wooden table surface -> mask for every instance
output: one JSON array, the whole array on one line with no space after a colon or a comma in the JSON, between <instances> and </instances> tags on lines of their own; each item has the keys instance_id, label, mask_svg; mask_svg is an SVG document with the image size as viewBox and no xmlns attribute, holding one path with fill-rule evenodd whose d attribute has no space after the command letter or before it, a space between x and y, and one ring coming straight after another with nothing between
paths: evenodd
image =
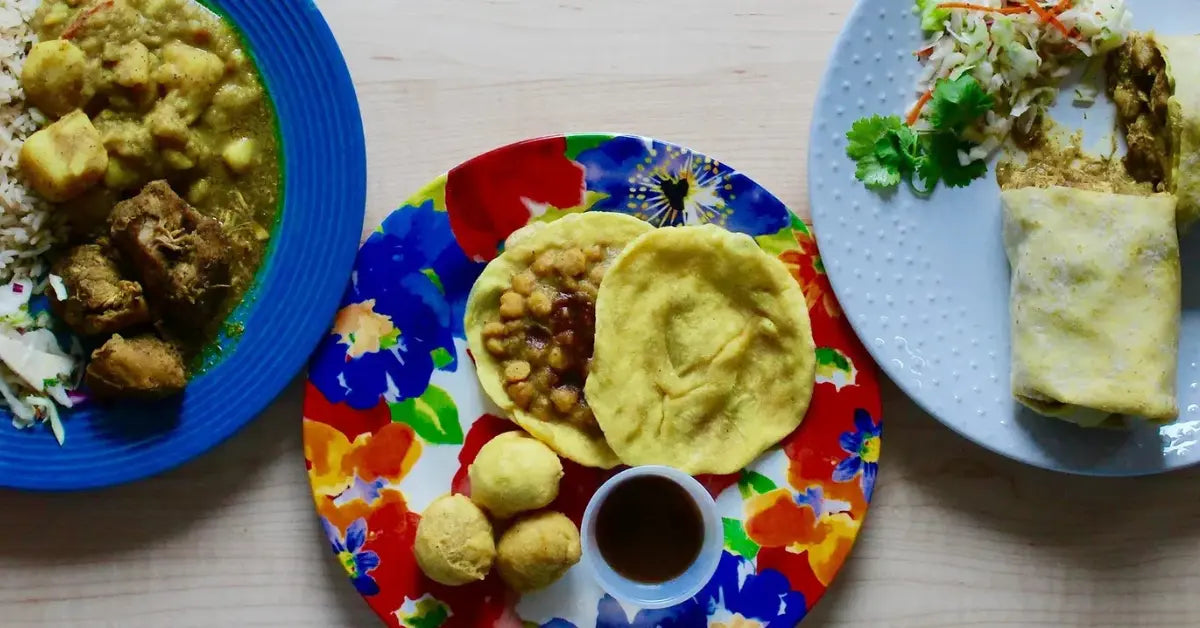
<instances>
[{"instance_id":1,"label":"wooden table surface","mask_svg":"<svg viewBox=\"0 0 1200 628\"><path fill-rule=\"evenodd\" d=\"M368 230L419 185L465 158L512 140L560 131L630 131L680 142L748 171L802 215L808 215L805 168L810 112L827 55L852 3L848 0L649 0L325 0L319 3L344 49L357 84L367 130L370 168ZM1194 471L1137 480L1102 480L1070 477L1022 467L967 443L924 414L890 384L885 387L885 446L875 502L852 558L805 626L981 627L986 626L1200 626L1200 477ZM83 495L40 495L0 492L0 627L27 626L375 626L375 621L331 557L311 507L300 442L301 388L294 384L269 411L230 442L181 469L139 484Z\"/></svg>"}]
</instances>

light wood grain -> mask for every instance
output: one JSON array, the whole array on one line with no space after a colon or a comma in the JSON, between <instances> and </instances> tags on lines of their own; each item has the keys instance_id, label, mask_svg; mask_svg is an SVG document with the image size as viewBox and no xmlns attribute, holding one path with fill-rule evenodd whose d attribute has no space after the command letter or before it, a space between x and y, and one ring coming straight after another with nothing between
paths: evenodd
<instances>
[{"instance_id":1,"label":"light wood grain","mask_svg":"<svg viewBox=\"0 0 1200 628\"><path fill-rule=\"evenodd\" d=\"M320 4L342 44L356 79L368 134L370 173L368 229L426 180L474 153L523 137L565 131L632 131L688 144L750 173L806 216L805 161L811 107L825 59L852 3L847 0L653 0L323 0ZM1023 468L970 445L936 423L889 385L885 389L886 443L875 504L854 555L806 626L899 627L1200 626L1200 493L1195 472L1135 480L1088 480ZM97 493L49 496L0 492L0 627L36 626L372 626L375 621L328 553L310 505L299 436L300 386L293 386L267 413L232 441L186 467L147 482Z\"/></svg>"}]
</instances>

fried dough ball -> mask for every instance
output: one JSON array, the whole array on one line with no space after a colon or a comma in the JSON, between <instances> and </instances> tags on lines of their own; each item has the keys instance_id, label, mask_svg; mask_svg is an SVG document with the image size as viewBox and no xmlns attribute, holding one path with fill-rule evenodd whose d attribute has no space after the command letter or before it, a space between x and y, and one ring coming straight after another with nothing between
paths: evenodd
<instances>
[{"instance_id":1,"label":"fried dough ball","mask_svg":"<svg viewBox=\"0 0 1200 628\"><path fill-rule=\"evenodd\" d=\"M557 497L559 484L564 472L560 459L548 446L523 432L513 431L498 435L483 446L468 471L471 487L471 499L494 516L503 519L518 513L545 507Z\"/></svg>"},{"instance_id":2,"label":"fried dough ball","mask_svg":"<svg viewBox=\"0 0 1200 628\"><path fill-rule=\"evenodd\" d=\"M581 544L579 531L570 519L558 512L545 511L526 516L515 522L501 537L497 545L497 556L496 567L502 579L509 587L518 592L529 592L544 588L555 582L581 559Z\"/></svg>"},{"instance_id":3,"label":"fried dough ball","mask_svg":"<svg viewBox=\"0 0 1200 628\"><path fill-rule=\"evenodd\" d=\"M482 511L467 497L460 495L445 495L437 499L426 508L416 531L414 554L420 568L430 579L445 585L454 586L466 584L484 579L490 570L496 555L492 526Z\"/></svg>"}]
</instances>

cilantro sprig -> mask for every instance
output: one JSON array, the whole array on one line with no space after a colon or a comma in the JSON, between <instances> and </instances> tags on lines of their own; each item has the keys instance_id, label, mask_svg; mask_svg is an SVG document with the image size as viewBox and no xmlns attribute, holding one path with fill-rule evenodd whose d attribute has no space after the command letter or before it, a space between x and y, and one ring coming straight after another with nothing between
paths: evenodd
<instances>
[{"instance_id":1,"label":"cilantro sprig","mask_svg":"<svg viewBox=\"0 0 1200 628\"><path fill-rule=\"evenodd\" d=\"M975 145L962 137L963 132L994 106L994 100L971 75L965 74L954 80L942 79L937 82L929 99L927 117L930 127L929 131L915 131L897 116L873 116L857 120L847 133L847 155L856 162L855 177L871 189L882 190L893 188L904 180L916 194L929 195L940 181L949 187L961 187L986 174L987 166L983 160L975 160L963 165L959 159L959 153L969 151Z\"/></svg>"}]
</instances>

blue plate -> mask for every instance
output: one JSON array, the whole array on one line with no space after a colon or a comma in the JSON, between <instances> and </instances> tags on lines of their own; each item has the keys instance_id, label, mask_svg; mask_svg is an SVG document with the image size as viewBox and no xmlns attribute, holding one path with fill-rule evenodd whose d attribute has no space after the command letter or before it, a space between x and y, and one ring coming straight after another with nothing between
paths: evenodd
<instances>
[{"instance_id":1,"label":"blue plate","mask_svg":"<svg viewBox=\"0 0 1200 628\"><path fill-rule=\"evenodd\" d=\"M242 32L262 74L276 110L282 142L283 196L282 212L255 286L231 318L245 326L237 341L224 341L218 363L193 380L180 398L158 403L85 408L63 415L68 437L62 448L44 427L22 432L9 427L7 417L0 417L0 487L57 491L95 488L141 479L182 464L219 444L261 412L292 380L331 321L353 265L365 211L366 159L361 119L352 81L338 46L316 7L309 1L213 0L204 2Z\"/></svg>"},{"instance_id":2,"label":"blue plate","mask_svg":"<svg viewBox=\"0 0 1200 628\"><path fill-rule=\"evenodd\" d=\"M887 375L927 412L967 438L991 450L1027 464L1070 473L1100 476L1149 475L1200 463L1200 237L1195 228L1182 243L1183 310L1177 386L1180 417L1168 426L1140 422L1130 430L1088 430L1035 414L1013 401L1010 384L1009 271L1002 240L1001 205L994 172L963 189L938 188L929 199L918 198L903 188L887 196L871 192L854 179L855 166L846 156L845 134L855 119L869 114L902 115L916 97L915 86L920 66L913 54L923 42L911 1L859 0L832 54L815 108L808 166L813 219L827 273L853 327ZM1099 154L1110 147L1114 109L1104 96L1089 108L1074 107L1071 96L1077 76L1068 79L1050 116L1064 128L1083 130L1083 147ZM1134 29L1188 35L1200 28L1193 0L1161 0L1130 3Z\"/></svg>"}]
</instances>

